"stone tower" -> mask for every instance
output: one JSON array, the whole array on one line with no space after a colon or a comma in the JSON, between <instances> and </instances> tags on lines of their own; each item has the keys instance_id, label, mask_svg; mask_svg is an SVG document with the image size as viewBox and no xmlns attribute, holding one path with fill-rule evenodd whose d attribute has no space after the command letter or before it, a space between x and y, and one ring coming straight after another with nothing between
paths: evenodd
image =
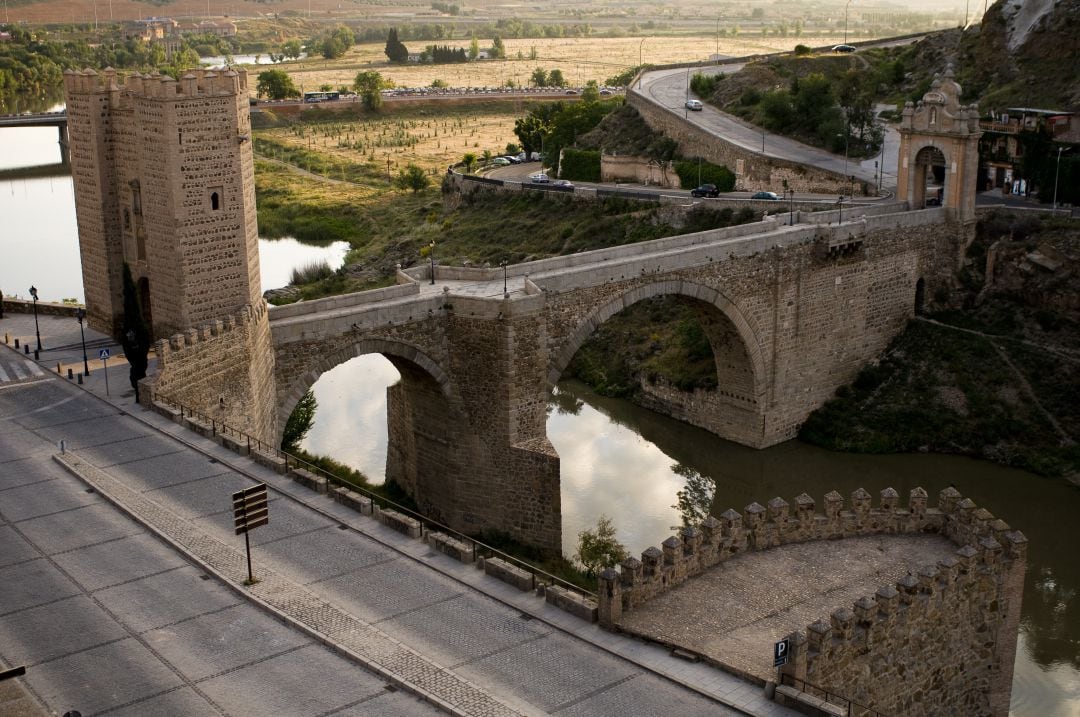
<instances>
[{"instance_id":1,"label":"stone tower","mask_svg":"<svg viewBox=\"0 0 1080 717\"><path fill-rule=\"evenodd\" d=\"M955 211L955 218L965 222L974 219L978 163L978 141L982 133L979 128L977 105L960 105L961 86L954 81L951 65L944 74L936 77L930 89L916 106L910 100L905 104L899 129L901 140L898 158L897 199L908 201L912 209L920 209L926 206L926 182L928 169L933 166L944 167L944 192L941 205Z\"/></svg>"},{"instance_id":2,"label":"stone tower","mask_svg":"<svg viewBox=\"0 0 1080 717\"><path fill-rule=\"evenodd\" d=\"M64 82L69 122L72 171L88 317L92 326L115 335L123 320L123 264L130 266L144 315L158 341L156 371L144 381L149 390L139 395L147 400L153 394L199 410L205 415L264 440L272 440L276 424L273 375L274 362L267 309L261 294L247 76L244 71L192 70L178 81L168 76L134 74L121 83L114 70L65 72Z\"/></svg>"},{"instance_id":3,"label":"stone tower","mask_svg":"<svg viewBox=\"0 0 1080 717\"><path fill-rule=\"evenodd\" d=\"M71 158L88 314L92 325L113 334L122 311L122 264L127 262L137 283L144 313L157 337L165 337L262 303L246 72L229 70L222 72L194 70L177 81L168 76L135 74L121 84L113 70L66 72L64 80L71 139Z\"/></svg>"}]
</instances>

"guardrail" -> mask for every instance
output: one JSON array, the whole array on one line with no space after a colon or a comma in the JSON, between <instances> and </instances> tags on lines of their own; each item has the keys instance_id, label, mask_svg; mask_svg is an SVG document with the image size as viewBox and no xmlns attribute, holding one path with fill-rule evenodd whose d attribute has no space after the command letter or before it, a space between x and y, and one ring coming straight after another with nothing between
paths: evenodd
<instances>
[{"instance_id":1,"label":"guardrail","mask_svg":"<svg viewBox=\"0 0 1080 717\"><path fill-rule=\"evenodd\" d=\"M789 686L806 693L820 698L831 704L845 707L851 717L888 717L883 713L866 706L789 674L781 673L781 685Z\"/></svg>"},{"instance_id":2,"label":"guardrail","mask_svg":"<svg viewBox=\"0 0 1080 717\"><path fill-rule=\"evenodd\" d=\"M301 468L326 480L329 486L344 487L361 494L383 509L388 508L406 515L419 521L426 531L433 529L449 535L459 541L472 546L475 556L486 558L497 557L534 575L538 585L557 586L579 595L596 600L597 594L549 573L528 562L497 549L355 483L343 479L299 457L282 450L203 412L183 404L159 392L150 391L150 405L157 403L180 412L181 421L186 419L202 424L210 429L211 437L232 437L238 446L245 446L249 456L254 451L269 457L284 460L285 472L295 468Z\"/></svg>"}]
</instances>

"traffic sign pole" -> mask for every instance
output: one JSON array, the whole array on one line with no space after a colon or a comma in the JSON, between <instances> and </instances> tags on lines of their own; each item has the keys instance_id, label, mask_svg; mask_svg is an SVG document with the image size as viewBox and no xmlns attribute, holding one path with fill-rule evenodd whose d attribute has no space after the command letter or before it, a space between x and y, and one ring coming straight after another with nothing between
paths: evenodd
<instances>
[{"instance_id":1,"label":"traffic sign pole","mask_svg":"<svg viewBox=\"0 0 1080 717\"><path fill-rule=\"evenodd\" d=\"M265 484L260 484L250 488L233 493L232 496L236 534L244 533L247 563L248 577L244 584L251 585L255 583L252 567L249 532L253 529L269 523L267 489Z\"/></svg>"},{"instance_id":2,"label":"traffic sign pole","mask_svg":"<svg viewBox=\"0 0 1080 717\"><path fill-rule=\"evenodd\" d=\"M253 575L251 559L251 552L250 547L249 532L245 531L245 543L247 559L248 578L247 582L252 585L255 581Z\"/></svg>"},{"instance_id":3,"label":"traffic sign pole","mask_svg":"<svg viewBox=\"0 0 1080 717\"><path fill-rule=\"evenodd\" d=\"M110 352L108 348L99 349L99 357L103 362L103 368L105 379L106 395L109 396L109 388L107 368L107 361L110 356Z\"/></svg>"}]
</instances>

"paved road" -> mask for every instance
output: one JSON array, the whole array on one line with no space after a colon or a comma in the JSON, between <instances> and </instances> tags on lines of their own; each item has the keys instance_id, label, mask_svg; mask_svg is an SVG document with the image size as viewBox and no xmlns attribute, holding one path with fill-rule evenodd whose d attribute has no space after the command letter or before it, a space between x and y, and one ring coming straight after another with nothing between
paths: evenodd
<instances>
[{"instance_id":1,"label":"paved road","mask_svg":"<svg viewBox=\"0 0 1080 717\"><path fill-rule=\"evenodd\" d=\"M710 668L679 662L659 649L601 631L379 525L134 406L120 371L110 370L114 404L104 402L60 378L50 378L0 392L0 536L7 541L0 553L12 562L0 570L0 659L32 666L25 682L52 708L123 714L160 713L159 704L183 714L424 714L425 706L402 692L388 693L385 680L322 648L304 633L281 625L237 596L234 572L240 564L226 497L258 478L272 486L271 524L253 534L257 569L268 578L250 594L334 643L386 666L385 647L397 656L389 662L408 681L434 693L442 688L493 708L464 712L579 715L644 714L741 714L657 674L653 667L759 715L791 714L762 698L759 689ZM198 560L195 565L102 502L106 492ZM67 474L50 458L59 439L66 439L69 459L84 464L88 484ZM47 345L66 345L73 322L51 318L42 325ZM29 319L11 314L0 326L24 334ZM94 371L85 388L99 392L103 372ZM413 669L411 655L420 656L428 668ZM67 354L46 359L66 363Z\"/></svg>"},{"instance_id":2,"label":"paved road","mask_svg":"<svg viewBox=\"0 0 1080 717\"><path fill-rule=\"evenodd\" d=\"M748 151L814 166L846 176L853 175L864 182L877 182L875 160L881 161L881 156L862 161L846 161L843 155L836 155L780 135L773 134L725 113L708 104L700 111L687 111L684 105L686 98L697 96L687 90L688 76L694 73L731 75L742 69L745 64L742 60L716 65L685 69L660 70L646 73L642 76L640 84L628 89L653 101L689 122ZM882 179L883 190L894 190L899 134L890 126L886 134L883 165L886 169Z\"/></svg>"}]
</instances>

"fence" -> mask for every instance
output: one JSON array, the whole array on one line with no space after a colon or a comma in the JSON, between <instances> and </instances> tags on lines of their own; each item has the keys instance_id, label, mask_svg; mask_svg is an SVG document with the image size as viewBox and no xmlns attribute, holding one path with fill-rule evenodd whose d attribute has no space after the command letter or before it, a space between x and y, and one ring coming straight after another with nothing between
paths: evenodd
<instances>
[{"instance_id":1,"label":"fence","mask_svg":"<svg viewBox=\"0 0 1080 717\"><path fill-rule=\"evenodd\" d=\"M821 699L833 705L837 705L847 709L847 714L853 717L887 717L883 713L855 702L849 699L789 674L781 672L781 685L792 687L800 691Z\"/></svg>"},{"instance_id":2,"label":"fence","mask_svg":"<svg viewBox=\"0 0 1080 717\"><path fill-rule=\"evenodd\" d=\"M150 392L150 405L159 404L179 411L180 423L187 421L202 425L210 430L210 438L233 438L238 450L246 446L247 455L252 455L253 451L271 458L283 460L286 474L291 469L301 468L326 480L328 485L344 487L362 494L381 509L388 508L408 516L420 522L426 532L434 530L447 534L455 539L473 547L474 556L486 558L496 557L534 575L537 585L549 586L554 585L592 600L597 600L597 594L549 573L531 564L464 534L364 487L341 478L305 460L280 449L191 407L185 405L157 392Z\"/></svg>"}]
</instances>

